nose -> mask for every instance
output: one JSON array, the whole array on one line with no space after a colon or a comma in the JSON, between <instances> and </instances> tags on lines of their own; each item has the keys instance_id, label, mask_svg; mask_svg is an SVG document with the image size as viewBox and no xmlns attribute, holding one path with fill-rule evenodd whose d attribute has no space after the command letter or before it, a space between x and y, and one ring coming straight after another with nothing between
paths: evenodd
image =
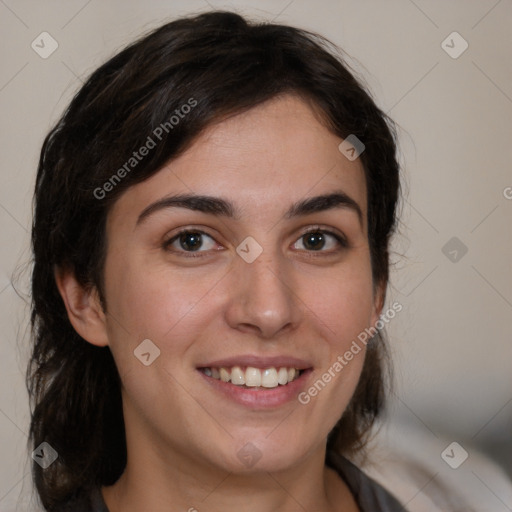
<instances>
[{"instance_id":1,"label":"nose","mask_svg":"<svg viewBox=\"0 0 512 512\"><path fill-rule=\"evenodd\" d=\"M277 255L270 256L264 251L254 262L248 263L241 258L236 263L237 267L231 274L231 280L229 285L231 289L229 305L226 312L226 318L229 325L233 328L243 332L251 332L264 339L273 339L282 332L295 329L299 322L300 314L300 301L297 296L292 273L285 270L286 261L281 261Z\"/></svg>"}]
</instances>

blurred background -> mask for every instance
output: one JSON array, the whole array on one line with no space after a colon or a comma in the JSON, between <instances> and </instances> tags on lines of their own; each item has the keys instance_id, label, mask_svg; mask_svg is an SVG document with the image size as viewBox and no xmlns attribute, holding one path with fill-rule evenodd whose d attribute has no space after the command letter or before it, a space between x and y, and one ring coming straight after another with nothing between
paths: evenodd
<instances>
[{"instance_id":1,"label":"blurred background","mask_svg":"<svg viewBox=\"0 0 512 512\"><path fill-rule=\"evenodd\" d=\"M56 1L0 0L0 95L2 151L0 155L0 447L0 512L36 510L30 479L30 453L27 447L28 406L24 375L28 354L29 266L20 274L15 272L30 263L29 241L32 193L38 157L43 138L91 71L142 33L176 17L219 8L233 10L257 20L279 22L313 30L331 39L348 54L348 62L369 87L379 106L398 123L404 186L401 223L393 244L393 268L388 303L399 302L404 307L387 326L395 368L396 387L391 399L385 425L376 435L373 461L366 470L397 493L410 510L456 510L431 497L444 486L450 495L460 491L477 510L512 511L512 349L510 324L512 317L512 43L512 2L508 0L387 0L315 0L205 1L76 0ZM18 276L15 292L12 283L13 273Z\"/></svg>"}]
</instances>

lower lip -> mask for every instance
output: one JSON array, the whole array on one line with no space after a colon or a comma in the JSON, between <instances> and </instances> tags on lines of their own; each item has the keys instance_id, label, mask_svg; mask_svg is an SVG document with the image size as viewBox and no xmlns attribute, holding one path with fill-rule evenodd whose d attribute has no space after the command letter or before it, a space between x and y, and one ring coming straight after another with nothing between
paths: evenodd
<instances>
[{"instance_id":1,"label":"lower lip","mask_svg":"<svg viewBox=\"0 0 512 512\"><path fill-rule=\"evenodd\" d=\"M197 370L212 388L238 404L253 408L275 408L297 399L297 397L305 387L306 380L312 371L311 369L307 369L295 380L285 385L279 385L274 388L254 389L237 386L229 382L225 382L208 376L201 371Z\"/></svg>"}]
</instances>

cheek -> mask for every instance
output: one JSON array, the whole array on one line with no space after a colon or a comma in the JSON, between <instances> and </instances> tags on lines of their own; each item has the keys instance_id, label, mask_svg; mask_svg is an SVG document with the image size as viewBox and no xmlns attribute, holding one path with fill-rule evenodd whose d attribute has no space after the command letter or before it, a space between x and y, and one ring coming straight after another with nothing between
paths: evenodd
<instances>
[{"instance_id":1,"label":"cheek","mask_svg":"<svg viewBox=\"0 0 512 512\"><path fill-rule=\"evenodd\" d=\"M116 260L112 259L113 264L106 266L110 277L105 287L108 299L108 308L111 318L111 348L116 351L126 350L127 334L133 345L132 350L144 339L148 338L163 348L175 350L179 348L180 333L185 326L189 331L200 324L204 314L212 309L209 305L214 297L216 287L223 275L209 270L183 269L178 272L171 270L168 265L158 264L149 265L135 258L131 261L127 258ZM169 345L170 338L174 342Z\"/></svg>"},{"instance_id":2,"label":"cheek","mask_svg":"<svg viewBox=\"0 0 512 512\"><path fill-rule=\"evenodd\" d=\"M316 293L310 300L309 305L316 315L317 330L322 330L324 342L315 348L316 352L321 355L322 365L318 368L310 386L298 398L300 403L307 408L311 417L311 430L319 433L320 437L324 438L335 425L347 407L359 381L365 360L366 346L358 337L370 326L373 308L373 290L371 277L365 272L350 272L340 272L324 282L321 291L319 284L315 285Z\"/></svg>"},{"instance_id":3,"label":"cheek","mask_svg":"<svg viewBox=\"0 0 512 512\"><path fill-rule=\"evenodd\" d=\"M354 339L362 331L370 325L374 306L373 297L373 285L369 265L362 261L356 266L348 266L326 274L320 279L316 279L311 276L303 277L303 295L305 303L318 319L318 323L325 325L325 333L331 344L342 347L348 342Z\"/></svg>"}]
</instances>

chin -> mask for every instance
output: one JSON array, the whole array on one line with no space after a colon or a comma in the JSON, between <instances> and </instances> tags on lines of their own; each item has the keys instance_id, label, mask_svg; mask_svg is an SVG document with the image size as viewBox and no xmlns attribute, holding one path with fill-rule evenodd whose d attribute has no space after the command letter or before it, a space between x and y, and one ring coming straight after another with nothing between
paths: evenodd
<instances>
[{"instance_id":1,"label":"chin","mask_svg":"<svg viewBox=\"0 0 512 512\"><path fill-rule=\"evenodd\" d=\"M271 440L272 434L268 437L268 431L263 434L251 436L245 436L234 439L225 447L221 456L221 464L225 470L235 474L256 474L262 472L277 472L284 471L297 466L300 460L307 456L314 449L310 446L305 446L304 442L294 443L289 435L285 441L282 435Z\"/></svg>"}]
</instances>

